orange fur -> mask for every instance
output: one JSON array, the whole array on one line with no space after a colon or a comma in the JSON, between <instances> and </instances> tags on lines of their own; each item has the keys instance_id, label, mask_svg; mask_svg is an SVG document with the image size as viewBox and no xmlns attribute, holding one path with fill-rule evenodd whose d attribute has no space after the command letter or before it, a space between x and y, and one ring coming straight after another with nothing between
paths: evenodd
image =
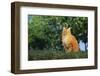
<instances>
[{"instance_id":1,"label":"orange fur","mask_svg":"<svg viewBox=\"0 0 100 76\"><path fill-rule=\"evenodd\" d=\"M63 27L62 36L62 43L64 47L65 51L70 52L74 51L72 52L78 52L79 50L79 46L77 41L74 35L71 34L71 31L69 27L68 29L65 27Z\"/></svg>"}]
</instances>

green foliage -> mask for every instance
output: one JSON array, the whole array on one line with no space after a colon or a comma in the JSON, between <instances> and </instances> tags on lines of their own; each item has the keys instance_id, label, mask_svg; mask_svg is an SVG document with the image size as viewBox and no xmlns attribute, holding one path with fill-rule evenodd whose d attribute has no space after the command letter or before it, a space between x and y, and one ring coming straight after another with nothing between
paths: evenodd
<instances>
[{"instance_id":1,"label":"green foliage","mask_svg":"<svg viewBox=\"0 0 100 76\"><path fill-rule=\"evenodd\" d=\"M77 52L71 52L66 54L65 51L59 51L55 50L57 51L47 50L42 50L44 51L39 50L33 51L35 50L29 52L29 58L28 56L29 59L27 60L47 60L51 59L49 60L58 59L73 59L86 58L88 57L87 52L81 52L83 51Z\"/></svg>"}]
</instances>

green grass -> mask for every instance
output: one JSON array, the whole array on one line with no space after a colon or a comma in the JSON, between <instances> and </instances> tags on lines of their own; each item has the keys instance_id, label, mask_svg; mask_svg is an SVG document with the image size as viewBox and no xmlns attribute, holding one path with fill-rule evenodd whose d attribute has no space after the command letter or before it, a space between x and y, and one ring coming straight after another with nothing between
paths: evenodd
<instances>
[{"instance_id":1,"label":"green grass","mask_svg":"<svg viewBox=\"0 0 100 76\"><path fill-rule=\"evenodd\" d=\"M28 56L28 60L47 60L60 59L74 59L83 58L87 58L88 57L88 53L83 51L77 52L73 52L67 53L64 51L60 51L46 50L34 50L36 51L32 50L30 52L29 50Z\"/></svg>"}]
</instances>

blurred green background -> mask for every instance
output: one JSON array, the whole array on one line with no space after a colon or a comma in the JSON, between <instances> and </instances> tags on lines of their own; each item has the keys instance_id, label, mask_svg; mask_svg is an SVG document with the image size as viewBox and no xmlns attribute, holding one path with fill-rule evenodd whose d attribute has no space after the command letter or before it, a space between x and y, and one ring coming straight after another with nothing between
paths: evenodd
<instances>
[{"instance_id":1,"label":"blurred green background","mask_svg":"<svg viewBox=\"0 0 100 76\"><path fill-rule=\"evenodd\" d=\"M88 56L88 18L86 17L79 17L63 16L46 16L28 15L28 60L40 60L57 59L63 59L80 58L87 58ZM80 52L76 53L68 53L66 54L62 45L61 39L62 29L63 27L67 26L65 27L70 27L72 28L71 31L74 36L75 36L78 41L79 45L80 43L80 48L84 48L82 49L80 49ZM84 42L84 47L83 46L82 42L83 44Z\"/></svg>"}]
</instances>

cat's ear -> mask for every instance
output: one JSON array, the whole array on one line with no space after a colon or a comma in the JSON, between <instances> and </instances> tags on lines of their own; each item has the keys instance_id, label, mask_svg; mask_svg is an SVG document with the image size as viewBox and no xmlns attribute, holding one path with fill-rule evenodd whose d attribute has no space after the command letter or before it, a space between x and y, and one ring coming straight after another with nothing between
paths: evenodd
<instances>
[{"instance_id":1,"label":"cat's ear","mask_svg":"<svg viewBox=\"0 0 100 76\"><path fill-rule=\"evenodd\" d=\"M67 27L63 27L64 31L66 28Z\"/></svg>"},{"instance_id":2,"label":"cat's ear","mask_svg":"<svg viewBox=\"0 0 100 76\"><path fill-rule=\"evenodd\" d=\"M69 27L67 30L71 31L72 27Z\"/></svg>"},{"instance_id":3,"label":"cat's ear","mask_svg":"<svg viewBox=\"0 0 100 76\"><path fill-rule=\"evenodd\" d=\"M62 28L67 30L68 28L64 26L64 27Z\"/></svg>"},{"instance_id":4,"label":"cat's ear","mask_svg":"<svg viewBox=\"0 0 100 76\"><path fill-rule=\"evenodd\" d=\"M67 30L68 33L71 33L71 28L70 26Z\"/></svg>"},{"instance_id":5,"label":"cat's ear","mask_svg":"<svg viewBox=\"0 0 100 76\"><path fill-rule=\"evenodd\" d=\"M71 30L70 26L67 30L70 31Z\"/></svg>"}]
</instances>

